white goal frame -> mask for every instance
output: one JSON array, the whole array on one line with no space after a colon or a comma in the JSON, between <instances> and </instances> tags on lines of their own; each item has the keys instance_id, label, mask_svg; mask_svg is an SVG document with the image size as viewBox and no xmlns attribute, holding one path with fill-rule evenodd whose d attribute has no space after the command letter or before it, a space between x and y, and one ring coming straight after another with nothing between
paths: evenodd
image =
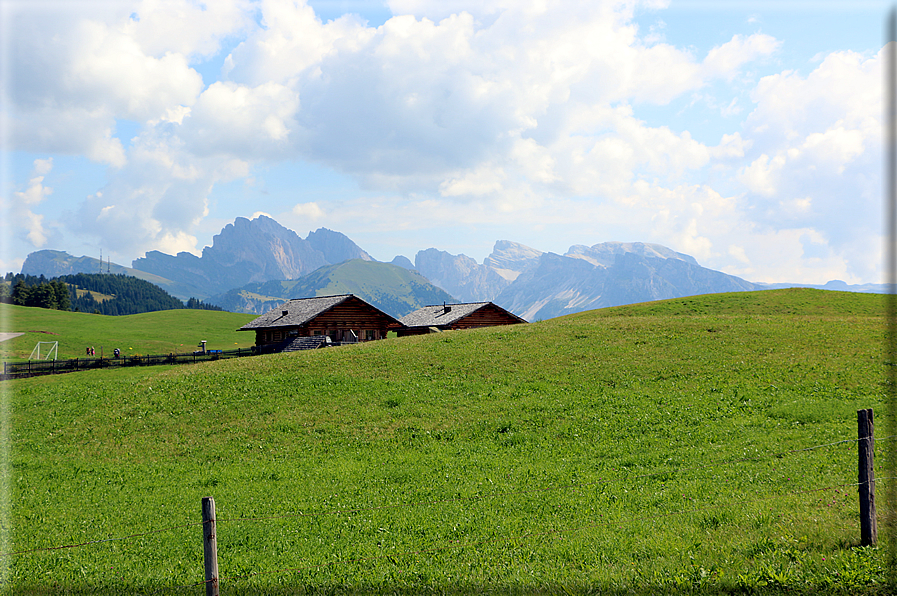
<instances>
[{"instance_id":1,"label":"white goal frame","mask_svg":"<svg viewBox=\"0 0 897 596\"><path fill-rule=\"evenodd\" d=\"M58 348L58 341L52 342L38 342L30 355L29 360L50 360L52 354L52 359L53 361L57 360ZM41 358L41 350L42 346L50 346L46 349L44 358Z\"/></svg>"}]
</instances>

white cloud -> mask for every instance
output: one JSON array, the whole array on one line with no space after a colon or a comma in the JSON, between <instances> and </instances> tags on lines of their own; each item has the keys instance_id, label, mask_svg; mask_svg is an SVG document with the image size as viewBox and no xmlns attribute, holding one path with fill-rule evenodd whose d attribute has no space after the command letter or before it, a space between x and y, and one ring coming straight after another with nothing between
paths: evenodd
<instances>
[{"instance_id":1,"label":"white cloud","mask_svg":"<svg viewBox=\"0 0 897 596\"><path fill-rule=\"evenodd\" d=\"M269 164L302 161L352 177L366 194L356 201L293 195L276 206L241 203L240 208L273 210L296 221L356 222L361 229L412 229L443 225L447 210L464 227L508 221L523 230L556 226L666 243L711 264L752 275L770 270L786 276L833 273L849 280L875 274L877 265L868 257L868 239L877 233L881 131L881 57L842 51L824 55L807 76L789 70L761 78L748 98L719 89L727 83L749 84L744 72L779 52L783 42L763 33L733 35L703 55L636 27L635 13L664 8L665 2L614 1L593 2L393 0L389 5L396 16L375 28L350 15L324 24L304 0L229 1L205 5L187 0L145 0L17 15L11 43L13 85L4 85L0 103L10 131L8 150L82 155L111 166L105 186L78 205L66 225L124 254L154 248L196 251L196 229L215 205L215 186L250 176L263 180ZM750 112L745 120L713 133L718 145L706 145L700 130L648 120L643 109L698 97L710 107L708 119ZM35 162L31 182L15 194L26 207L57 198L43 185L52 164ZM206 86L195 68L228 46L223 78ZM29 211L30 242L45 241L56 223ZM123 143L115 134L121 120L136 123L137 132Z\"/></svg>"},{"instance_id":2,"label":"white cloud","mask_svg":"<svg viewBox=\"0 0 897 596\"><path fill-rule=\"evenodd\" d=\"M308 203L296 204L292 209L292 213L300 218L314 222L319 220L325 216L325 211L319 206L317 202L310 202Z\"/></svg>"},{"instance_id":3,"label":"white cloud","mask_svg":"<svg viewBox=\"0 0 897 596\"><path fill-rule=\"evenodd\" d=\"M869 132L855 129L847 131L842 125L821 133L817 132L807 136L801 148L811 154L814 162L820 166L833 166L837 174L842 174L847 164L864 152L864 145ZM800 155L795 150L795 156Z\"/></svg>"},{"instance_id":4,"label":"white cloud","mask_svg":"<svg viewBox=\"0 0 897 596\"><path fill-rule=\"evenodd\" d=\"M805 78L791 71L763 77L751 95L756 107L746 120L746 129L760 142L771 144L784 143L807 134L826 130L836 123L847 129L864 129L880 131L880 123L882 100L882 53L869 57L850 51L832 52Z\"/></svg>"},{"instance_id":5,"label":"white cloud","mask_svg":"<svg viewBox=\"0 0 897 596\"><path fill-rule=\"evenodd\" d=\"M785 163L786 158L782 155L778 155L772 159L766 154L762 154L749 165L741 169L739 175L739 179L750 191L767 196L772 196L776 194L777 190L777 184L781 170Z\"/></svg>"},{"instance_id":6,"label":"white cloud","mask_svg":"<svg viewBox=\"0 0 897 596\"><path fill-rule=\"evenodd\" d=\"M43 201L45 197L52 193L52 188L43 186L44 176L36 176L30 179L28 188L24 191L17 191L13 194L22 204L30 206L35 205Z\"/></svg>"},{"instance_id":7,"label":"white cloud","mask_svg":"<svg viewBox=\"0 0 897 596\"><path fill-rule=\"evenodd\" d=\"M299 96L289 88L277 83L265 83L255 87L249 87L229 82L216 82L208 87L200 96L177 132L196 155L232 155L240 159L281 158L293 153L287 138L295 127L294 117L299 107Z\"/></svg>"},{"instance_id":8,"label":"white cloud","mask_svg":"<svg viewBox=\"0 0 897 596\"><path fill-rule=\"evenodd\" d=\"M452 178L445 181L440 185L440 194L445 197L466 196L464 195L481 196L491 194L502 190L505 177L503 170L499 167L492 167L484 165L471 172L466 173L457 178Z\"/></svg>"},{"instance_id":9,"label":"white cloud","mask_svg":"<svg viewBox=\"0 0 897 596\"><path fill-rule=\"evenodd\" d=\"M211 57L219 52L222 41L231 36L244 32L253 26L252 18L253 6L249 0L237 0L206 2L187 0L141 0L132 4L129 16L121 21L121 31L138 44L142 52L149 56L159 57L169 53L179 54L194 60Z\"/></svg>"},{"instance_id":10,"label":"white cloud","mask_svg":"<svg viewBox=\"0 0 897 596\"><path fill-rule=\"evenodd\" d=\"M44 184L45 177L51 173L53 166L53 158L34 160L31 176L25 190L13 192L12 200L4 201L4 206L9 212L17 226L11 232L23 238L34 248L42 248L47 244L50 234L44 223L44 215L33 211L53 193L53 189Z\"/></svg>"},{"instance_id":11,"label":"white cloud","mask_svg":"<svg viewBox=\"0 0 897 596\"><path fill-rule=\"evenodd\" d=\"M350 15L345 16L326 24L322 23L313 10L304 0L262 0L257 6L261 16L262 27L257 27L227 58L225 66L227 78L255 87L267 83L287 84L305 71L318 67L323 59L341 47L351 50L374 35L373 30L364 27L362 23Z\"/></svg>"},{"instance_id":12,"label":"white cloud","mask_svg":"<svg viewBox=\"0 0 897 596\"><path fill-rule=\"evenodd\" d=\"M126 3L56 3L52 13L26 9L16 11L6 32L13 33L4 50L17 58L10 62L9 78L16 84L2 86L3 115L11 127L6 149L86 155L93 160L121 167L126 161L123 145L114 135L116 119L125 119L142 122L169 114L172 109L192 104L202 89L202 78L190 68L184 55L169 51L156 56L146 54L129 30L128 7Z\"/></svg>"},{"instance_id":13,"label":"white cloud","mask_svg":"<svg viewBox=\"0 0 897 596\"><path fill-rule=\"evenodd\" d=\"M753 221L762 229L779 229L783 235L778 237L783 243L787 229L802 229L812 231L827 244L830 258L845 260L843 275L854 278L880 280L880 246L864 257L859 256L868 246L868 239L880 235L881 185L881 100L882 54L866 56L853 52L835 52L828 55L805 77L793 72L786 72L762 78L751 95L756 106L745 122L746 138L753 142L745 157L752 162L739 170L738 178L751 193L747 198L754 203Z\"/></svg>"},{"instance_id":14,"label":"white cloud","mask_svg":"<svg viewBox=\"0 0 897 596\"><path fill-rule=\"evenodd\" d=\"M754 144L749 140L744 140L738 131L730 135L724 133L718 146L710 149L711 155L718 160L723 160L743 158L745 153Z\"/></svg>"},{"instance_id":15,"label":"white cloud","mask_svg":"<svg viewBox=\"0 0 897 596\"><path fill-rule=\"evenodd\" d=\"M782 42L766 34L755 34L748 36L736 35L728 42L710 50L702 64L707 76L717 76L730 80L735 76L743 65L774 53L781 47Z\"/></svg>"},{"instance_id":16,"label":"white cloud","mask_svg":"<svg viewBox=\"0 0 897 596\"><path fill-rule=\"evenodd\" d=\"M170 125L159 125L147 129L133 141L127 165L113 173L103 190L87 197L65 225L77 233L95 237L115 256L142 255L145 251L161 248L198 253L196 236L190 232L209 213L208 198L215 184L248 174L248 165L227 155L202 158L185 151L182 140L170 135Z\"/></svg>"},{"instance_id":17,"label":"white cloud","mask_svg":"<svg viewBox=\"0 0 897 596\"><path fill-rule=\"evenodd\" d=\"M155 239L155 245L157 249L165 253L174 255L180 252L189 252L198 256L202 253L197 248L197 238L182 231L180 231L174 234L170 233L165 233Z\"/></svg>"}]
</instances>

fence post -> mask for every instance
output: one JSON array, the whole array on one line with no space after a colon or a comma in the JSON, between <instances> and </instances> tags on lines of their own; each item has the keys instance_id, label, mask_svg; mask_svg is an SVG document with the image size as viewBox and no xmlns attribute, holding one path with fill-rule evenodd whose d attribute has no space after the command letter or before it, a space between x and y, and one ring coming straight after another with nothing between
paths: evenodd
<instances>
[{"instance_id":1,"label":"fence post","mask_svg":"<svg viewBox=\"0 0 897 596\"><path fill-rule=\"evenodd\" d=\"M204 565L206 596L219 596L216 525L215 516L215 505L213 497L203 497L202 502L203 536L204 558Z\"/></svg>"},{"instance_id":2,"label":"fence post","mask_svg":"<svg viewBox=\"0 0 897 596\"><path fill-rule=\"evenodd\" d=\"M877 524L875 502L875 488L873 463L874 453L874 434L873 409L857 410L858 428L858 444L859 466L858 472L861 536L861 545L866 546L876 545L877 541Z\"/></svg>"}]
</instances>

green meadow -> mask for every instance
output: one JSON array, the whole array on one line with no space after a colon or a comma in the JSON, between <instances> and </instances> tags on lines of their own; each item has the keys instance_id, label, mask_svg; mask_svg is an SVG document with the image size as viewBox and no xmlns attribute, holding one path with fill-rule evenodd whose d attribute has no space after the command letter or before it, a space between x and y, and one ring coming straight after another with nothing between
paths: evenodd
<instances>
[{"instance_id":1,"label":"green meadow","mask_svg":"<svg viewBox=\"0 0 897 596\"><path fill-rule=\"evenodd\" d=\"M786 290L695 297L587 312L533 324L435 334L306 352L177 366L93 371L4 382L7 500L0 573L8 594L204 594L200 499L215 497L221 594L609 593L614 594L887 594L886 535L878 547L859 547L856 410L873 407L878 425L877 462L891 445L884 425L884 296L808 290ZM190 317L228 314L177 311L112 319L103 336L144 338L140 348L151 352L150 336L209 339ZM27 326L58 334L77 350L98 319L65 318L47 311L33 314ZM878 469L880 518L891 473Z\"/></svg>"},{"instance_id":2,"label":"green meadow","mask_svg":"<svg viewBox=\"0 0 897 596\"><path fill-rule=\"evenodd\" d=\"M125 355L144 355L178 353L189 353L196 349L201 340L207 340L207 348L225 350L250 347L255 343L254 332L236 332L238 328L255 318L255 315L215 311L185 310L172 310L121 316L108 316L85 313L59 311L0 304L0 332L24 333L19 337L0 343L0 358L6 361L27 360L38 342L58 342L58 359L84 358L86 347L93 346L97 358L103 348L104 357L111 357L113 350L118 347Z\"/></svg>"}]
</instances>

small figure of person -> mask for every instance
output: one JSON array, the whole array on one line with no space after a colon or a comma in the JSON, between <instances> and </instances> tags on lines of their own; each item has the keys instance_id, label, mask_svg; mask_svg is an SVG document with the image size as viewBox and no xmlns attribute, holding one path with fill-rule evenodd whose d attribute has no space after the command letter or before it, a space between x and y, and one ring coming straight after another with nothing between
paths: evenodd
<instances>
[{"instance_id":1,"label":"small figure of person","mask_svg":"<svg viewBox=\"0 0 897 596\"><path fill-rule=\"evenodd\" d=\"M114 351L114 356L116 359L119 358L120 354L120 350L117 348L115 348Z\"/></svg>"},{"instance_id":2,"label":"small figure of person","mask_svg":"<svg viewBox=\"0 0 897 596\"><path fill-rule=\"evenodd\" d=\"M85 351L87 356L89 357L91 355L90 352L90 347L86 347Z\"/></svg>"},{"instance_id":3,"label":"small figure of person","mask_svg":"<svg viewBox=\"0 0 897 596\"><path fill-rule=\"evenodd\" d=\"M93 357L95 356L95 351L94 347L90 347L90 356Z\"/></svg>"}]
</instances>

